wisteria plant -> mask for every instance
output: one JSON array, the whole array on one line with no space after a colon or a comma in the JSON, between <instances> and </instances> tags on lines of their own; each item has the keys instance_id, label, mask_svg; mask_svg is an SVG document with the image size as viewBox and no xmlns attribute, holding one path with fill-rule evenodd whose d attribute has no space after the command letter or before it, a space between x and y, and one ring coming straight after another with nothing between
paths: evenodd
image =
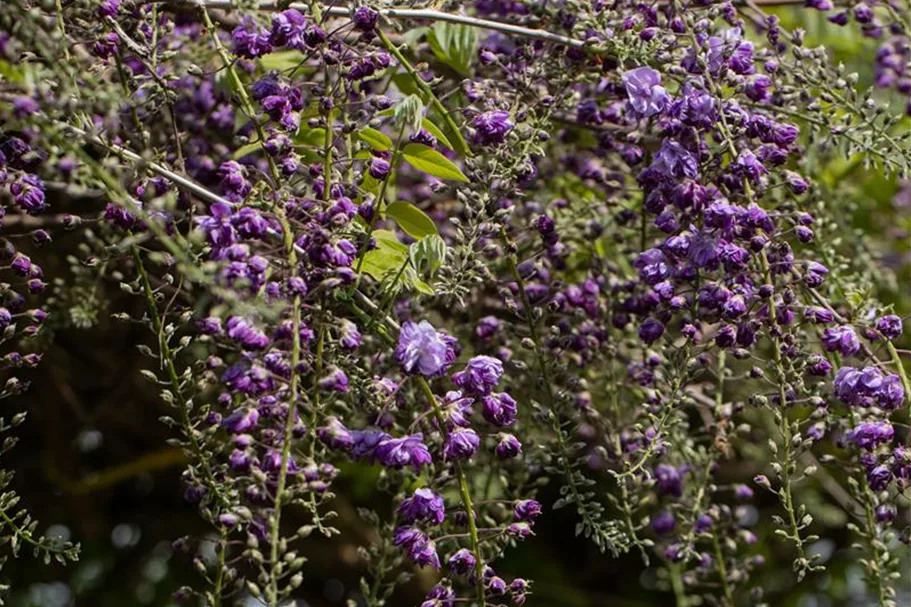
<instances>
[{"instance_id":1,"label":"wisteria plant","mask_svg":"<svg viewBox=\"0 0 911 607\"><path fill-rule=\"evenodd\" d=\"M828 28L856 29L878 46L874 65L858 77L768 10L789 0L575 0L301 3L278 0L7 0L0 5L0 199L5 217L2 244L3 397L28 388L18 370L39 365L48 324L92 325L100 312L84 282L118 287L144 304L142 317L114 312L120 320L144 325L147 386L168 406L172 441L186 452L185 495L211 530L207 536L172 538L199 582L179 590L174 600L217 607L256 599L269 607L292 604L308 575L307 537L357 544L363 579L352 605L393 605L394 590L420 568L433 580L421 607L537 605L534 581L499 569L547 517L564 508L606 560L629 552L659 572L659 585L678 606L763 604L757 573L767 565L756 544L780 544L794 563L784 574L796 585L827 575L815 543L823 532L803 494L818 487L846 517L872 605L901 604L901 568L908 565L911 383L903 362L903 320L911 287L906 265L884 262L877 239L854 230L849 213L864 204L848 184L859 169L897 180L911 177L911 4L902 0L797 0L800 10L823 14ZM10 488L0 496L0 527L6 548L64 562L78 559L79 546L41 534ZM338 477L353 466L368 467L377 481L377 507L357 514L372 532L353 539L337 528ZM35 261L62 233L81 242L72 273L48 278ZM770 497L778 503L767 537L757 537L744 509ZM25 421L20 413L0 425L4 433Z\"/></svg>"}]
</instances>

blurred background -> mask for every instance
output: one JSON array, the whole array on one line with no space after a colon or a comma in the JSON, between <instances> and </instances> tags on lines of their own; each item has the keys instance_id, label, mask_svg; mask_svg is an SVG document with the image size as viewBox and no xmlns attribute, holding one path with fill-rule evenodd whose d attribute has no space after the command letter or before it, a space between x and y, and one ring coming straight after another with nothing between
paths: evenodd
<instances>
[{"instance_id":1,"label":"blurred background","mask_svg":"<svg viewBox=\"0 0 911 607\"><path fill-rule=\"evenodd\" d=\"M166 412L154 388L139 372L149 362L138 355L135 344L148 342L150 336L141 326L111 320L111 313L143 314L141 301L72 268L66 254L80 256L78 234L60 234L53 248L28 252L49 276L67 277L69 287L52 300L43 362L30 373L31 389L21 397L4 401L3 417L28 410L28 420L19 430L20 442L3 465L17 472L13 485L46 534L66 537L83 545L80 562L67 568L39 566L24 556L5 565L0 576L15 586L9 603L15 607L172 605L171 595L179 586L198 583L189 555L172 550L172 541L181 536L208 533L193 506L182 500L183 453L165 446L169 430L157 419ZM645 568L636 553L613 559L574 535L575 518L570 509L546 513L535 527L536 535L511 552L500 567L505 576L518 575L535 580L528 607L630 607L674 604L671 593L661 591L662 582L657 568ZM874 604L866 594L857 552L851 549L844 513L831 505L831 496L811 486L800 496L822 527L813 551L821 554L828 570L795 587L789 548L777 540L757 547L768 559L754 583L763 587L770 605L812 607ZM901 184L864 170L859 162L834 161L826 172L848 195L833 201L899 277L878 296L897 305L896 312L906 318L911 310L909 270L909 230L911 226L911 184ZM310 560L299 606L342 606L357 598L358 581L363 572L353 543L321 546L315 541L301 550ZM815 10L777 9L787 27L805 27L808 45L824 44L861 77L861 86L870 86L877 41L864 38L856 27L836 28ZM370 538L370 528L356 515L357 506L389 503L388 497L376 497L375 469L350 464L338 479L336 509L343 538ZM774 537L763 529L780 506L770 494L757 492L757 501L743 512L759 537ZM427 572L419 572L389 603L394 606L419 604L434 578ZM56 211L91 216L103 207L102 199L58 197L50 201ZM749 479L757 470L723 469L719 475L732 481ZM545 487L539 499L545 505L554 501L557 486ZM911 581L903 580L905 594L898 603L911 606ZM902 348L910 348L907 330Z\"/></svg>"}]
</instances>

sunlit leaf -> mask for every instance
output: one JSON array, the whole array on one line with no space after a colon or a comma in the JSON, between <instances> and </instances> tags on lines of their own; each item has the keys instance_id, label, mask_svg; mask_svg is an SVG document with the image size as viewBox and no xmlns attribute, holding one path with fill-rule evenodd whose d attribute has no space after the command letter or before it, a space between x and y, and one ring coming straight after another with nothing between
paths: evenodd
<instances>
[{"instance_id":1,"label":"sunlit leaf","mask_svg":"<svg viewBox=\"0 0 911 607\"><path fill-rule=\"evenodd\" d=\"M401 229L410 236L418 240L430 235L436 235L438 232L433 220L420 209L412 204L407 202L397 201L388 205L386 209L386 215L394 220Z\"/></svg>"},{"instance_id":2,"label":"sunlit leaf","mask_svg":"<svg viewBox=\"0 0 911 607\"><path fill-rule=\"evenodd\" d=\"M443 145L449 149L455 149L441 129L428 119L424 118L421 122L422 127L432 135Z\"/></svg>"},{"instance_id":3,"label":"sunlit leaf","mask_svg":"<svg viewBox=\"0 0 911 607\"><path fill-rule=\"evenodd\" d=\"M375 129L368 127L363 127L358 133L358 137L376 151L388 151L392 149L393 143L391 139L383 133Z\"/></svg>"},{"instance_id":4,"label":"sunlit leaf","mask_svg":"<svg viewBox=\"0 0 911 607\"><path fill-rule=\"evenodd\" d=\"M460 168L436 150L421 144L412 143L405 146L403 156L406 161L418 170L438 178L465 182L469 181Z\"/></svg>"}]
</instances>

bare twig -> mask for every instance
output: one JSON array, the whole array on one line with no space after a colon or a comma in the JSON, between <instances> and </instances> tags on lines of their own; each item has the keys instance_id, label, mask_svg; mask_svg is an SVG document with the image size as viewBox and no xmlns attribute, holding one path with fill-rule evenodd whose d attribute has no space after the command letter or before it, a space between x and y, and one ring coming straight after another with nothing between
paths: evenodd
<instances>
[{"instance_id":1,"label":"bare twig","mask_svg":"<svg viewBox=\"0 0 911 607\"><path fill-rule=\"evenodd\" d=\"M555 43L575 48L591 47L596 45L596 40L580 40L543 30L508 23L430 9L409 9L387 8L378 10L383 17L394 20L409 19L455 23ZM160 1L166 6L187 8L194 7L213 9L228 9L237 8L231 0L152 0ZM291 8L304 12L310 11L310 3L294 2L287 4L271 0L263 0L258 3L257 8L263 11L277 11ZM324 15L339 17L350 16L352 9L338 6L324 6L320 9Z\"/></svg>"}]
</instances>

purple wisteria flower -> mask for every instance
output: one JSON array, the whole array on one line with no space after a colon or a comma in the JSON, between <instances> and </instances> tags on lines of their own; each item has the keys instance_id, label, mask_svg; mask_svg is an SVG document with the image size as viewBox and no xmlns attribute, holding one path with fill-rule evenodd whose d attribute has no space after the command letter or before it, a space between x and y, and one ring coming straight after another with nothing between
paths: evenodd
<instances>
[{"instance_id":1,"label":"purple wisteria flower","mask_svg":"<svg viewBox=\"0 0 911 607\"><path fill-rule=\"evenodd\" d=\"M377 180L383 180L388 176L391 170L391 165L388 160L380 157L372 157L368 171L370 176Z\"/></svg>"},{"instance_id":2,"label":"purple wisteria flower","mask_svg":"<svg viewBox=\"0 0 911 607\"><path fill-rule=\"evenodd\" d=\"M260 416L258 410L254 408L246 408L242 409L238 409L222 420L221 426L231 433L236 434L241 434L249 431L258 425Z\"/></svg>"},{"instance_id":3,"label":"purple wisteria flower","mask_svg":"<svg viewBox=\"0 0 911 607\"><path fill-rule=\"evenodd\" d=\"M627 93L631 110L636 116L644 118L663 112L668 105L670 100L668 93L661 85L661 75L654 69L647 67L641 67L626 72L622 75L622 80Z\"/></svg>"},{"instance_id":4,"label":"purple wisteria flower","mask_svg":"<svg viewBox=\"0 0 911 607\"><path fill-rule=\"evenodd\" d=\"M375 29L379 18L379 13L370 7L364 6L360 6L355 11L353 17L353 21L357 29L366 32L370 32Z\"/></svg>"},{"instance_id":5,"label":"purple wisteria flower","mask_svg":"<svg viewBox=\"0 0 911 607\"><path fill-rule=\"evenodd\" d=\"M405 548L408 552L409 557L416 565L423 566L429 565L436 569L440 569L440 563L434 542L416 528L412 527L400 527L395 530L393 541L396 546Z\"/></svg>"},{"instance_id":6,"label":"purple wisteria flower","mask_svg":"<svg viewBox=\"0 0 911 607\"><path fill-rule=\"evenodd\" d=\"M451 378L453 383L473 394L480 395L488 394L491 390L497 386L503 373L503 364L499 359L482 355L476 356L469 360L465 368L461 371L454 373Z\"/></svg>"},{"instance_id":7,"label":"purple wisteria flower","mask_svg":"<svg viewBox=\"0 0 911 607\"><path fill-rule=\"evenodd\" d=\"M502 325L502 323L496 316L487 316L480 319L476 328L475 333L480 339L484 340L489 339L495 335Z\"/></svg>"},{"instance_id":8,"label":"purple wisteria flower","mask_svg":"<svg viewBox=\"0 0 911 607\"><path fill-rule=\"evenodd\" d=\"M665 139L648 170L649 174L661 179L668 180L684 178L694 179L698 176L699 165L697 157L680 143L672 139Z\"/></svg>"},{"instance_id":9,"label":"purple wisteria flower","mask_svg":"<svg viewBox=\"0 0 911 607\"><path fill-rule=\"evenodd\" d=\"M874 467L867 472L867 479L870 486L874 491L882 491L886 489L893 478L893 475L889 468L883 465L879 465Z\"/></svg>"},{"instance_id":10,"label":"purple wisteria flower","mask_svg":"<svg viewBox=\"0 0 911 607\"><path fill-rule=\"evenodd\" d=\"M420 607L455 607L456 603L456 595L452 588L439 584L431 589L426 596Z\"/></svg>"},{"instance_id":11,"label":"purple wisteria flower","mask_svg":"<svg viewBox=\"0 0 911 607\"><path fill-rule=\"evenodd\" d=\"M658 535L665 535L670 533L676 528L676 519L672 512L666 511L662 511L652 518L651 523L652 528Z\"/></svg>"},{"instance_id":12,"label":"purple wisteria flower","mask_svg":"<svg viewBox=\"0 0 911 607\"><path fill-rule=\"evenodd\" d=\"M514 509L514 516L516 520L527 522L532 522L541 514L542 510L541 504L538 501L531 499L516 502Z\"/></svg>"},{"instance_id":13,"label":"purple wisteria flower","mask_svg":"<svg viewBox=\"0 0 911 607\"><path fill-rule=\"evenodd\" d=\"M886 315L877 319L876 324L876 329L886 338L890 340L896 339L902 335L903 329L903 324L901 318L896 315Z\"/></svg>"},{"instance_id":14,"label":"purple wisteria flower","mask_svg":"<svg viewBox=\"0 0 911 607\"><path fill-rule=\"evenodd\" d=\"M270 41L270 32L260 26L251 17L243 17L241 24L234 29L232 34L233 48L235 54L241 57L252 59L268 54L272 51L272 45Z\"/></svg>"},{"instance_id":15,"label":"purple wisteria flower","mask_svg":"<svg viewBox=\"0 0 911 607\"><path fill-rule=\"evenodd\" d=\"M448 564L453 572L458 575L464 575L474 571L476 560L475 556L467 548L462 548L451 555L448 560Z\"/></svg>"},{"instance_id":16,"label":"purple wisteria flower","mask_svg":"<svg viewBox=\"0 0 911 607\"><path fill-rule=\"evenodd\" d=\"M361 345L362 336L356 324L343 318L341 322L339 330L339 344L344 348L351 350L355 350Z\"/></svg>"},{"instance_id":17,"label":"purple wisteria flower","mask_svg":"<svg viewBox=\"0 0 911 607\"><path fill-rule=\"evenodd\" d=\"M827 352L838 352L845 356L850 356L857 353L860 349L861 345L857 335L852 327L846 325L838 327L828 328L824 331L822 338L822 343Z\"/></svg>"},{"instance_id":18,"label":"purple wisteria flower","mask_svg":"<svg viewBox=\"0 0 911 607\"><path fill-rule=\"evenodd\" d=\"M861 423L848 433L848 439L853 442L862 449L873 450L879 445L891 443L894 435L894 430L891 424L887 421Z\"/></svg>"},{"instance_id":19,"label":"purple wisteria flower","mask_svg":"<svg viewBox=\"0 0 911 607\"><path fill-rule=\"evenodd\" d=\"M103 0L98 6L97 12L100 17L112 17L116 16L121 4L121 0Z\"/></svg>"},{"instance_id":20,"label":"purple wisteria flower","mask_svg":"<svg viewBox=\"0 0 911 607\"><path fill-rule=\"evenodd\" d=\"M804 281L809 287L814 288L820 286L824 281L829 272L828 268L826 266L812 261L807 264L807 268L804 277Z\"/></svg>"},{"instance_id":21,"label":"purple wisteria flower","mask_svg":"<svg viewBox=\"0 0 911 607\"><path fill-rule=\"evenodd\" d=\"M712 517L706 514L699 514L694 522L693 529L698 533L705 533L710 532L714 523Z\"/></svg>"},{"instance_id":22,"label":"purple wisteria flower","mask_svg":"<svg viewBox=\"0 0 911 607\"><path fill-rule=\"evenodd\" d=\"M443 460L450 461L464 459L470 459L477 450L480 443L480 439L473 429L457 428L448 434L443 447Z\"/></svg>"},{"instance_id":23,"label":"purple wisteria flower","mask_svg":"<svg viewBox=\"0 0 911 607\"><path fill-rule=\"evenodd\" d=\"M522 445L514 435L506 433L499 434L495 451L496 455L501 459L510 459L515 457L522 452Z\"/></svg>"},{"instance_id":24,"label":"purple wisteria flower","mask_svg":"<svg viewBox=\"0 0 911 607\"><path fill-rule=\"evenodd\" d=\"M486 583L488 592L495 596L501 596L506 593L507 587L505 580L498 576L491 576Z\"/></svg>"},{"instance_id":25,"label":"purple wisteria flower","mask_svg":"<svg viewBox=\"0 0 911 607\"><path fill-rule=\"evenodd\" d=\"M863 407L877 406L890 411L899 407L904 401L905 395L899 376L893 374L885 375L878 369L874 367L867 367L861 370L851 367L843 367L838 370L834 381L835 394L841 401L848 405Z\"/></svg>"},{"instance_id":26,"label":"purple wisteria flower","mask_svg":"<svg viewBox=\"0 0 911 607\"><path fill-rule=\"evenodd\" d=\"M502 110L494 110L477 115L473 120L472 124L475 130L475 139L480 145L491 146L499 145L505 142L507 134L513 129L514 125L510 119L510 112Z\"/></svg>"},{"instance_id":27,"label":"purple wisteria flower","mask_svg":"<svg viewBox=\"0 0 911 607\"><path fill-rule=\"evenodd\" d=\"M665 255L660 249L652 248L640 254L632 265L639 270L639 275L648 285L656 285L671 276L672 270L670 263Z\"/></svg>"},{"instance_id":28,"label":"purple wisteria flower","mask_svg":"<svg viewBox=\"0 0 911 607\"><path fill-rule=\"evenodd\" d=\"M221 178L220 185L227 199L233 202L242 202L252 190L252 185L247 179L246 169L241 165L234 161L228 161L221 164L218 169L218 176ZM231 209L224 209L221 204L222 213L227 214Z\"/></svg>"},{"instance_id":29,"label":"purple wisteria flower","mask_svg":"<svg viewBox=\"0 0 911 607\"><path fill-rule=\"evenodd\" d=\"M354 440L352 434L337 417L331 416L326 419L326 425L317 429L317 436L323 443L332 448L337 449L350 450L354 444Z\"/></svg>"},{"instance_id":30,"label":"purple wisteria flower","mask_svg":"<svg viewBox=\"0 0 911 607\"><path fill-rule=\"evenodd\" d=\"M35 215L46 209L47 205L45 199L45 194L44 185L37 176L30 174L22 174L19 178L10 185L10 192L12 195L14 203L27 213L31 215Z\"/></svg>"},{"instance_id":31,"label":"purple wisteria flower","mask_svg":"<svg viewBox=\"0 0 911 607\"><path fill-rule=\"evenodd\" d=\"M485 419L492 424L501 427L512 425L516 421L517 411L517 403L508 393L493 393L483 397L483 407L482 412Z\"/></svg>"},{"instance_id":32,"label":"purple wisteria flower","mask_svg":"<svg viewBox=\"0 0 911 607\"><path fill-rule=\"evenodd\" d=\"M352 446L352 455L354 459L361 460L361 459L372 460L377 457L376 453L378 445L391 438L387 433L377 429L368 429L366 430L356 430L351 433L353 443Z\"/></svg>"},{"instance_id":33,"label":"purple wisteria flower","mask_svg":"<svg viewBox=\"0 0 911 607\"><path fill-rule=\"evenodd\" d=\"M406 523L413 523L417 521L425 521L437 525L441 524L445 518L445 504L443 498L425 487L416 490L412 496L403 500L397 509L399 515Z\"/></svg>"},{"instance_id":34,"label":"purple wisteria flower","mask_svg":"<svg viewBox=\"0 0 911 607\"><path fill-rule=\"evenodd\" d=\"M422 441L422 434L416 434L399 438L385 438L375 446L375 456L383 465L394 468L401 468L411 465L418 474L423 466L432 463L432 458L426 446Z\"/></svg>"},{"instance_id":35,"label":"purple wisteria flower","mask_svg":"<svg viewBox=\"0 0 911 607\"><path fill-rule=\"evenodd\" d=\"M652 343L658 340L665 332L665 325L655 318L648 318L643 322L638 331L639 337L647 343Z\"/></svg>"},{"instance_id":36,"label":"purple wisteria flower","mask_svg":"<svg viewBox=\"0 0 911 607\"><path fill-rule=\"evenodd\" d=\"M256 350L261 350L267 348L270 342L269 338L261 331L254 326L252 322L245 318L237 316L234 316L229 318L226 324L226 333L227 337L242 344L244 347Z\"/></svg>"},{"instance_id":37,"label":"purple wisteria flower","mask_svg":"<svg viewBox=\"0 0 911 607\"><path fill-rule=\"evenodd\" d=\"M318 384L320 388L331 391L340 392L348 392L350 387L347 376L342 370L337 367L331 367L324 377L320 378Z\"/></svg>"},{"instance_id":38,"label":"purple wisteria flower","mask_svg":"<svg viewBox=\"0 0 911 607\"><path fill-rule=\"evenodd\" d=\"M416 323L408 321L403 324L395 351L395 357L406 373L416 373L429 377L443 375L456 357L455 348L456 340L446 334L439 332L427 321Z\"/></svg>"},{"instance_id":39,"label":"purple wisteria flower","mask_svg":"<svg viewBox=\"0 0 911 607\"><path fill-rule=\"evenodd\" d=\"M301 50L305 49L304 33L307 26L307 19L298 11L294 9L287 9L272 16L272 27L269 39L269 43L277 47L285 46L291 48Z\"/></svg>"},{"instance_id":40,"label":"purple wisteria flower","mask_svg":"<svg viewBox=\"0 0 911 607\"><path fill-rule=\"evenodd\" d=\"M683 494L683 478L681 469L667 464L660 464L654 469L655 476L659 490L662 494L679 497Z\"/></svg>"}]
</instances>

